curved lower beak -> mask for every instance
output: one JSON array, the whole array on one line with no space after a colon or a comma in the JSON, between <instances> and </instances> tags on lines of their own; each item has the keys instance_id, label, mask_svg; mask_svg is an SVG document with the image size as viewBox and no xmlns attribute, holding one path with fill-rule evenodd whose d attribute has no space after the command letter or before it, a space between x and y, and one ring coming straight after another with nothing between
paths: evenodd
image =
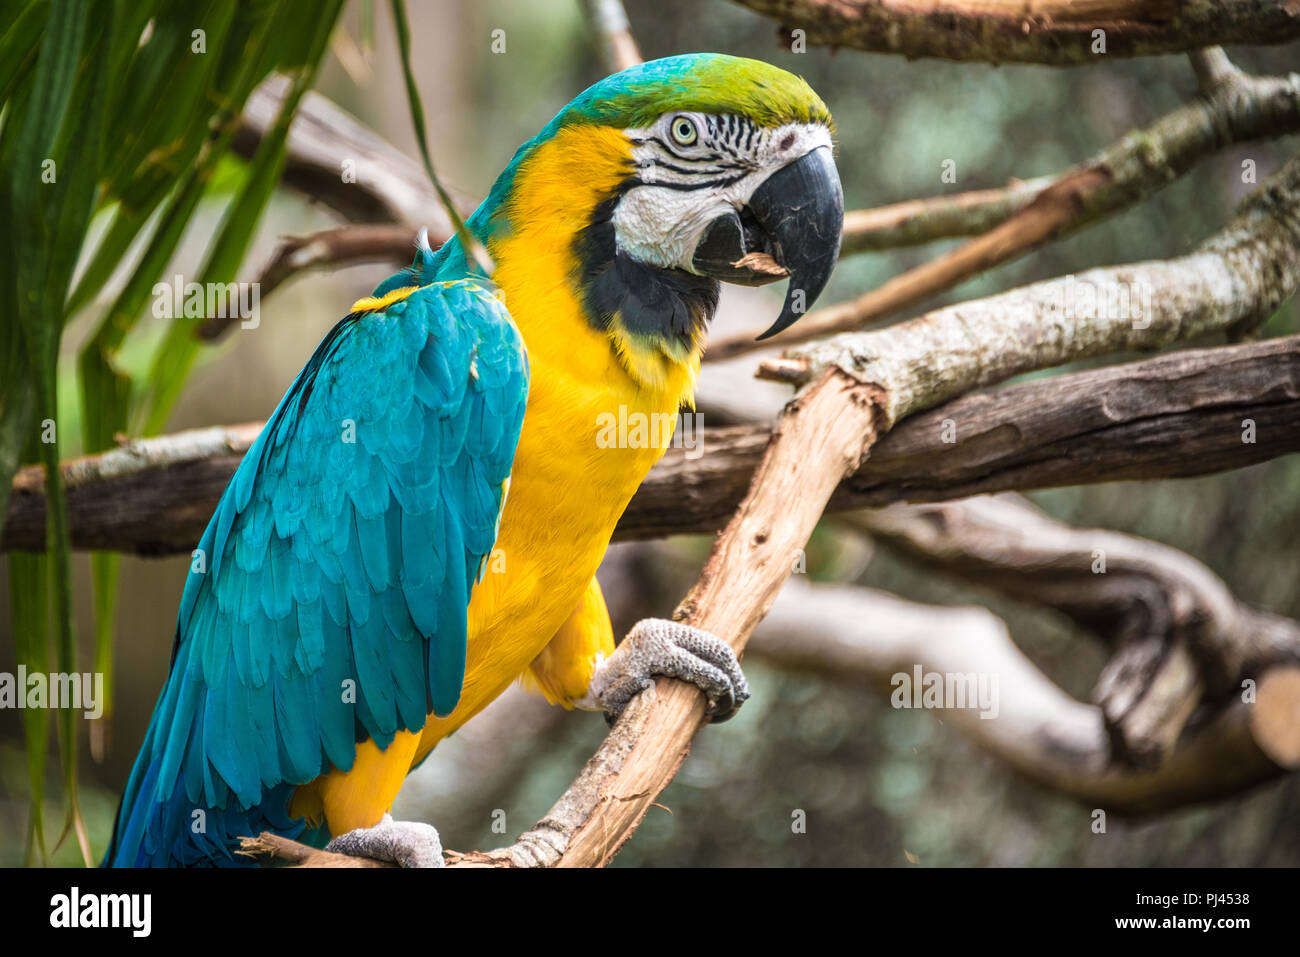
<instances>
[{"instance_id":1,"label":"curved lower beak","mask_svg":"<svg viewBox=\"0 0 1300 957\"><path fill-rule=\"evenodd\" d=\"M776 321L758 339L770 338L790 326L811 307L827 283L839 255L843 218L843 195L838 173L828 146L816 148L772 175L755 191L744 209L718 217L710 224L693 254L692 265L698 273L731 283L755 286L789 277L784 306Z\"/></svg>"}]
</instances>

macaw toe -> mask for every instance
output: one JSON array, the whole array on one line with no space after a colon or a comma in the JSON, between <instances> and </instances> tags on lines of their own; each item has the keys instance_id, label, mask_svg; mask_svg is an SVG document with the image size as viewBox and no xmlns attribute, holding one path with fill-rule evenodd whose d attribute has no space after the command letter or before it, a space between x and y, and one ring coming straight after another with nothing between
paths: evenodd
<instances>
[{"instance_id":1,"label":"macaw toe","mask_svg":"<svg viewBox=\"0 0 1300 957\"><path fill-rule=\"evenodd\" d=\"M652 683L655 676L672 677L695 684L709 700L707 714L714 723L729 719L749 697L748 685L734 652L723 640L708 632L682 623L661 619L645 619L634 626L612 656L602 664L592 683L592 691L601 703L611 724L620 715L634 696Z\"/></svg>"},{"instance_id":2,"label":"macaw toe","mask_svg":"<svg viewBox=\"0 0 1300 957\"><path fill-rule=\"evenodd\" d=\"M422 822L394 821L390 814L385 814L378 824L369 828L359 828L345 833L327 843L325 851L389 862L404 868L437 868L445 866L440 838L435 828Z\"/></svg>"}]
</instances>

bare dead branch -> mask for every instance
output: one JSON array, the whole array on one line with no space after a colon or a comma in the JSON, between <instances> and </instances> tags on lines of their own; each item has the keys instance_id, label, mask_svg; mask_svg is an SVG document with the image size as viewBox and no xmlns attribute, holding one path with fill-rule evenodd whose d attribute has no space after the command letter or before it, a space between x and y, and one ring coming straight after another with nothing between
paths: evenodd
<instances>
[{"instance_id":1,"label":"bare dead branch","mask_svg":"<svg viewBox=\"0 0 1300 957\"><path fill-rule=\"evenodd\" d=\"M992 230L937 258L905 272L856 299L815 310L789 329L761 345L745 335L710 343L706 359L724 359L776 344L795 344L875 323L984 271L1018 257L1047 242L1069 235L1144 199L1180 178L1199 160L1231 144L1300 130L1300 73L1286 78L1254 77L1234 72L1194 101L1178 108L1143 130L1134 131L1086 161L1064 172Z\"/></svg>"},{"instance_id":2,"label":"bare dead branch","mask_svg":"<svg viewBox=\"0 0 1300 957\"><path fill-rule=\"evenodd\" d=\"M299 274L326 268L338 268L369 263L382 262L400 266L409 265L414 257L416 230L406 223L389 224L379 223L340 226L301 236L286 236L262 269L257 280L262 298L268 296L285 281ZM229 316L211 316L203 320L198 327L198 337L208 340L217 339L238 320L238 316L233 313ZM449 238L448 234L432 235L429 241L435 248Z\"/></svg>"},{"instance_id":3,"label":"bare dead branch","mask_svg":"<svg viewBox=\"0 0 1300 957\"><path fill-rule=\"evenodd\" d=\"M1240 689L1241 681L1277 664L1300 665L1300 623L1243 605L1210 569L1178 550L1137 537L1098 529L1077 529L1055 520L1018 496L1006 495L927 505L899 505L849 514L843 520L913 555L963 577L1020 599L1056 609L1110 642L1113 654L1099 677L1093 697L1102 710L1118 759L1149 768L1166 760L1195 710L1206 700L1220 700Z\"/></svg>"},{"instance_id":4,"label":"bare dead branch","mask_svg":"<svg viewBox=\"0 0 1300 957\"><path fill-rule=\"evenodd\" d=\"M632 32L622 0L582 0L589 22L600 40L604 62L611 73L627 69L642 62L642 57L638 45Z\"/></svg>"},{"instance_id":5,"label":"bare dead branch","mask_svg":"<svg viewBox=\"0 0 1300 957\"><path fill-rule=\"evenodd\" d=\"M874 393L835 371L792 401L783 413L744 500L715 545L699 579L673 616L721 636L740 653L792 569L788 556L804 546L838 481L857 468L875 437L876 406ZM655 798L674 776L704 718L704 699L696 687L660 678L653 687L637 697L579 776L546 816L511 847L486 854L492 861L514 865L601 866L607 863L632 833Z\"/></svg>"},{"instance_id":6,"label":"bare dead branch","mask_svg":"<svg viewBox=\"0 0 1300 957\"><path fill-rule=\"evenodd\" d=\"M1191 51L1188 55L1190 63L1196 76L1201 91L1208 94L1221 84L1234 81L1240 74L1221 47L1215 46L1199 50Z\"/></svg>"},{"instance_id":7,"label":"bare dead branch","mask_svg":"<svg viewBox=\"0 0 1300 957\"><path fill-rule=\"evenodd\" d=\"M1294 717L1300 704L1300 668L1278 664L1263 674L1255 704L1245 704L1238 693L1198 709L1162 763L1154 767L1135 767L1115 753L1101 708L1079 702L1054 683L1018 650L1002 621L984 608L919 605L883 592L843 585L813 585L791 580L750 643L750 653L779 665L888 696L895 675L921 673L997 676L996 717L982 718L980 708L950 708L936 712L946 724L955 724L969 739L1041 785L1117 815L1145 816L1231 796L1281 775L1284 768L1268 756L1278 749L1269 735L1278 732L1286 747L1294 747L1299 737Z\"/></svg>"},{"instance_id":8,"label":"bare dead branch","mask_svg":"<svg viewBox=\"0 0 1300 957\"><path fill-rule=\"evenodd\" d=\"M381 138L346 111L322 95L308 91L300 105L289 131L287 160L282 177L283 183L332 208L347 221L368 223L391 222L428 227L432 235L451 235L453 228L422 165ZM283 76L271 75L248 99L232 146L239 154L250 158L276 117L288 83ZM458 210L467 215L472 204L453 194Z\"/></svg>"},{"instance_id":9,"label":"bare dead branch","mask_svg":"<svg viewBox=\"0 0 1300 957\"><path fill-rule=\"evenodd\" d=\"M1102 63L1111 58L1186 52L1215 43L1257 45L1283 44L1300 36L1300 3L1290 0L1246 4L1232 0L988 0L737 0L741 5L780 21L782 41L789 44L791 29L803 29L807 43L918 57L995 63L1018 62L1070 66Z\"/></svg>"},{"instance_id":10,"label":"bare dead branch","mask_svg":"<svg viewBox=\"0 0 1300 957\"><path fill-rule=\"evenodd\" d=\"M1015 181L1003 188L971 191L902 202L874 208L845 212L840 256L912 246L940 239L981 235L999 225L1023 208L1057 179L1053 177L1041 177L1033 180Z\"/></svg>"}]
</instances>

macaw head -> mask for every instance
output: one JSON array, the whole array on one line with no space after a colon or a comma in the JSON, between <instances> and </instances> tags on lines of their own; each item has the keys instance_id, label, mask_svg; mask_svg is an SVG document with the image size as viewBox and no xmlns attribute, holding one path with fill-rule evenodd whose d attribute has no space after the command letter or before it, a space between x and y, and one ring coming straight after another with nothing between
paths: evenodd
<instances>
[{"instance_id":1,"label":"macaw head","mask_svg":"<svg viewBox=\"0 0 1300 957\"><path fill-rule=\"evenodd\" d=\"M707 325L717 305L719 281L751 285L789 279L783 308L761 339L793 324L823 290L838 257L843 214L841 185L832 155L832 120L824 103L802 78L760 61L716 54L692 54L651 61L605 78L578 96L521 149L469 224L498 263L495 277L532 353L535 340L550 334L564 305L555 298L571 295L585 324L607 337L628 372L642 384L660 385L678 369L697 370Z\"/></svg>"}]
</instances>

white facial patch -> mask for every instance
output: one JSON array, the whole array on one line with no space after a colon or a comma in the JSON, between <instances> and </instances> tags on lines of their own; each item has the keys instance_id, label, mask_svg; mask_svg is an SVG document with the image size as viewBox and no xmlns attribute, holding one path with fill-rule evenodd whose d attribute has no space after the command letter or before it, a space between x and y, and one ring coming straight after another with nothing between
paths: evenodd
<instances>
[{"instance_id":1,"label":"white facial patch","mask_svg":"<svg viewBox=\"0 0 1300 957\"><path fill-rule=\"evenodd\" d=\"M637 261L664 268L675 268L694 273L691 260L703 233L716 217L741 209L769 176L816 148L833 146L829 129L820 123L793 123L773 128L757 127L738 117L705 115L697 113L667 114L650 127L624 130L633 144L632 153L641 183L624 194L614 211L613 222L618 247Z\"/></svg>"}]
</instances>

